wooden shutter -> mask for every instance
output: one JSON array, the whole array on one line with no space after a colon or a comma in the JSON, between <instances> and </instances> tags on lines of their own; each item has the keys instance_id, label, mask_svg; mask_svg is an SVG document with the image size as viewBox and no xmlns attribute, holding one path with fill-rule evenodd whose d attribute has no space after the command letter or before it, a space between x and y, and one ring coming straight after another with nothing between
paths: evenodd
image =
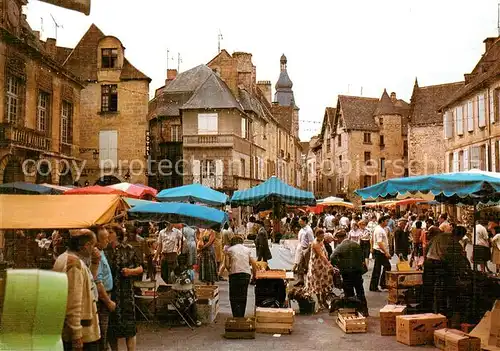
<instances>
[{"instance_id":1,"label":"wooden shutter","mask_svg":"<svg viewBox=\"0 0 500 351\"><path fill-rule=\"evenodd\" d=\"M118 165L118 134L116 130L114 131L109 131L109 158L113 163L113 164L116 168Z\"/></svg>"},{"instance_id":2,"label":"wooden shutter","mask_svg":"<svg viewBox=\"0 0 500 351\"><path fill-rule=\"evenodd\" d=\"M453 129L452 113L451 111L447 111L444 116L444 138L447 139L451 138L453 134Z\"/></svg>"},{"instance_id":3,"label":"wooden shutter","mask_svg":"<svg viewBox=\"0 0 500 351\"><path fill-rule=\"evenodd\" d=\"M486 126L486 120L485 101L485 94L481 94L477 96L478 106L478 126L481 128Z\"/></svg>"},{"instance_id":4,"label":"wooden shutter","mask_svg":"<svg viewBox=\"0 0 500 351\"><path fill-rule=\"evenodd\" d=\"M491 170L492 172L496 172L496 141L491 141Z\"/></svg>"},{"instance_id":5,"label":"wooden shutter","mask_svg":"<svg viewBox=\"0 0 500 351\"><path fill-rule=\"evenodd\" d=\"M489 171L489 144L485 144L485 153L484 157L485 163L485 171Z\"/></svg>"},{"instance_id":6,"label":"wooden shutter","mask_svg":"<svg viewBox=\"0 0 500 351\"><path fill-rule=\"evenodd\" d=\"M201 164L200 160L193 160L192 163L192 169L193 179L193 183L200 183L201 165Z\"/></svg>"},{"instance_id":7,"label":"wooden shutter","mask_svg":"<svg viewBox=\"0 0 500 351\"><path fill-rule=\"evenodd\" d=\"M99 134L99 152L100 168L104 168L105 164L109 166L109 131L100 131Z\"/></svg>"},{"instance_id":8,"label":"wooden shutter","mask_svg":"<svg viewBox=\"0 0 500 351\"><path fill-rule=\"evenodd\" d=\"M223 173L224 165L223 160L218 159L220 160L215 160L216 174L216 188L220 189L221 188L223 187Z\"/></svg>"},{"instance_id":9,"label":"wooden shutter","mask_svg":"<svg viewBox=\"0 0 500 351\"><path fill-rule=\"evenodd\" d=\"M495 123L495 118L494 99L494 90L492 89L490 89L489 94L489 109L490 123Z\"/></svg>"},{"instance_id":10,"label":"wooden shutter","mask_svg":"<svg viewBox=\"0 0 500 351\"><path fill-rule=\"evenodd\" d=\"M459 153L455 151L453 154L453 172L458 172L459 170Z\"/></svg>"},{"instance_id":11,"label":"wooden shutter","mask_svg":"<svg viewBox=\"0 0 500 351\"><path fill-rule=\"evenodd\" d=\"M470 133L471 132L474 130L474 114L473 101L471 100L469 100L467 104L467 129Z\"/></svg>"},{"instance_id":12,"label":"wooden shutter","mask_svg":"<svg viewBox=\"0 0 500 351\"><path fill-rule=\"evenodd\" d=\"M463 135L464 124L463 111L463 105L462 105L458 107L457 106L455 114L456 118L456 125L457 135Z\"/></svg>"}]
</instances>

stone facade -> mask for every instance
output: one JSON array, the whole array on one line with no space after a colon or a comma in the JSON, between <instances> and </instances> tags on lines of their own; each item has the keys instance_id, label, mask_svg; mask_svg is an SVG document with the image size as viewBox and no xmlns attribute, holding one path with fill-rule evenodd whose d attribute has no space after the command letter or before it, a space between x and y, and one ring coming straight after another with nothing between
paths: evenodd
<instances>
[{"instance_id":1,"label":"stone facade","mask_svg":"<svg viewBox=\"0 0 500 351\"><path fill-rule=\"evenodd\" d=\"M104 35L93 23L74 49L55 47L56 58L64 67L83 80L87 82L81 93L80 146L80 157L86 162L80 183L105 185L120 182L147 183L148 165L146 151L146 136L148 129L147 121L150 79L132 65L125 57L125 48L117 37Z\"/></svg>"},{"instance_id":2,"label":"stone facade","mask_svg":"<svg viewBox=\"0 0 500 351\"><path fill-rule=\"evenodd\" d=\"M500 72L500 66L496 63L500 54L500 38L487 38L485 42L485 52L472 72L465 75L465 85L460 89L442 106L443 120L443 129L446 149L445 162L445 169L450 172L477 169L498 172L500 168L499 156L500 132L500 80L497 76Z\"/></svg>"},{"instance_id":3,"label":"stone facade","mask_svg":"<svg viewBox=\"0 0 500 351\"><path fill-rule=\"evenodd\" d=\"M79 79L55 62L53 48L55 44L55 39L49 39L45 42L41 42L37 32L33 32L26 21L26 16L21 14L21 8L26 2L15 0L10 2L11 12L0 12L0 68L5 74L0 75L0 115L2 119L0 126L0 183L19 181L72 185L77 178L82 165L78 152L80 145L80 130L79 126L81 113L80 96L83 84ZM0 1L0 9L6 6L5 1Z\"/></svg>"}]
</instances>

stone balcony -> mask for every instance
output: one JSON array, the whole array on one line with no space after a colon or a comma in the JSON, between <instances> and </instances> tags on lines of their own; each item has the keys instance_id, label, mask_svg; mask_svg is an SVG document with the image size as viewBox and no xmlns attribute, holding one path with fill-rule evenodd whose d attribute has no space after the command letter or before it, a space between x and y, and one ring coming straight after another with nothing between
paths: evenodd
<instances>
[{"instance_id":1,"label":"stone balcony","mask_svg":"<svg viewBox=\"0 0 500 351\"><path fill-rule=\"evenodd\" d=\"M237 151L245 154L249 154L251 150L252 144L255 149L253 150L261 149L259 150L265 151L265 149L258 145L253 143L246 139L234 134L215 134L211 135L183 135L183 144L184 148L231 148Z\"/></svg>"},{"instance_id":2,"label":"stone balcony","mask_svg":"<svg viewBox=\"0 0 500 351\"><path fill-rule=\"evenodd\" d=\"M200 183L201 184L220 191L227 190L232 190L237 189L237 177L228 175L222 175L202 176L184 175L184 184Z\"/></svg>"},{"instance_id":3,"label":"stone balcony","mask_svg":"<svg viewBox=\"0 0 500 351\"><path fill-rule=\"evenodd\" d=\"M15 146L27 149L38 151L51 151L51 138L41 134L32 129L16 126L12 124L4 123L0 123L0 146L4 147L9 146Z\"/></svg>"}]
</instances>

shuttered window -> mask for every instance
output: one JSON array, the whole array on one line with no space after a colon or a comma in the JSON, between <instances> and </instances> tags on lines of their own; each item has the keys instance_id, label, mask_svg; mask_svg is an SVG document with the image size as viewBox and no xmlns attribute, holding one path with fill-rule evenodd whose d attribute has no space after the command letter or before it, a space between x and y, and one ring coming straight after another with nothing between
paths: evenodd
<instances>
[{"instance_id":1,"label":"shuttered window","mask_svg":"<svg viewBox=\"0 0 500 351\"><path fill-rule=\"evenodd\" d=\"M481 94L477 96L478 121L478 125L481 129L482 128L486 126L486 120L485 101L486 96L485 94Z\"/></svg>"},{"instance_id":2,"label":"shuttered window","mask_svg":"<svg viewBox=\"0 0 500 351\"><path fill-rule=\"evenodd\" d=\"M118 141L118 134L116 130L110 130L106 131L99 131L99 156L100 160L101 168L114 168L118 166L118 149L117 145Z\"/></svg>"},{"instance_id":3,"label":"shuttered window","mask_svg":"<svg viewBox=\"0 0 500 351\"><path fill-rule=\"evenodd\" d=\"M474 130L474 116L473 101L471 100L469 100L467 104L467 129L470 133L471 132Z\"/></svg>"},{"instance_id":4,"label":"shuttered window","mask_svg":"<svg viewBox=\"0 0 500 351\"><path fill-rule=\"evenodd\" d=\"M464 119L463 112L464 108L461 104L461 106L458 106L455 110L455 119L457 135L463 135L464 129Z\"/></svg>"}]
</instances>

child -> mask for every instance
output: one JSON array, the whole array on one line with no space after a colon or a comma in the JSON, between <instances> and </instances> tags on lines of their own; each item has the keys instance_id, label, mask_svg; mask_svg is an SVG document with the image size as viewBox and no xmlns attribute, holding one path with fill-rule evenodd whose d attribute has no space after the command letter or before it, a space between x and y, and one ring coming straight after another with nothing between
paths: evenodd
<instances>
[{"instance_id":1,"label":"child","mask_svg":"<svg viewBox=\"0 0 500 351\"><path fill-rule=\"evenodd\" d=\"M202 323L198 319L196 304L196 297L193 283L194 279L194 272L187 267L187 263L184 256L180 255L178 258L178 266L174 270L172 274L174 283L172 289L176 291L176 298L178 302L182 305L186 302L190 303L189 310L189 317L195 324L198 328ZM184 324L186 322L183 321L180 323Z\"/></svg>"}]
</instances>

